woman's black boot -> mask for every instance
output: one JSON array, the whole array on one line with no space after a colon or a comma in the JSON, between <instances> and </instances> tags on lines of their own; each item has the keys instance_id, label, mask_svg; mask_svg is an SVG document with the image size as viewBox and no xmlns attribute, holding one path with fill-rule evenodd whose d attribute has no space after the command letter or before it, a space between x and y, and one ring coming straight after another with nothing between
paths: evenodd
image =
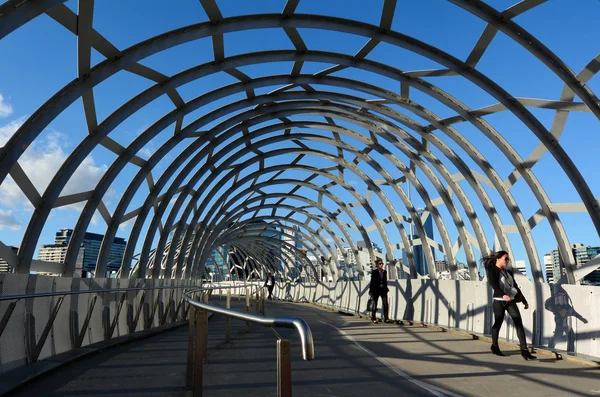
<instances>
[{"instance_id":1,"label":"woman's black boot","mask_svg":"<svg viewBox=\"0 0 600 397\"><path fill-rule=\"evenodd\" d=\"M505 356L501 351L497 345L493 345L492 343L491 348L491 352L492 350L493 354L500 356Z\"/></svg>"},{"instance_id":2,"label":"woman's black boot","mask_svg":"<svg viewBox=\"0 0 600 397\"><path fill-rule=\"evenodd\" d=\"M521 350L521 356L526 360L533 360L537 359L537 357L532 355L528 350L524 349L525 350Z\"/></svg>"}]
</instances>

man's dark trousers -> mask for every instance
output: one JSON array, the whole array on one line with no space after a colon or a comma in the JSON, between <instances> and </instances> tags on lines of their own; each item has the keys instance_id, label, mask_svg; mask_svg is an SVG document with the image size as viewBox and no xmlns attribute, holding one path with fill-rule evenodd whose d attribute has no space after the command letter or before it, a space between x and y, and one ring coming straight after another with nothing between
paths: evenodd
<instances>
[{"instance_id":1,"label":"man's dark trousers","mask_svg":"<svg viewBox=\"0 0 600 397\"><path fill-rule=\"evenodd\" d=\"M382 300L384 319L385 322L389 319L388 312L388 296L387 290L386 292L379 294L373 294L373 303L372 320L376 320L376 315L378 304L379 297L381 296Z\"/></svg>"}]
</instances>

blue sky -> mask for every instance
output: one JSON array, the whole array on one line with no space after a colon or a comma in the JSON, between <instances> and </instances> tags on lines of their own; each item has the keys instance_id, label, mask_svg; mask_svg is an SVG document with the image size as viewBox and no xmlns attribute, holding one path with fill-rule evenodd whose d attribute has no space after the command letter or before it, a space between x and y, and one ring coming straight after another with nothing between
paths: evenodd
<instances>
[{"instance_id":1,"label":"blue sky","mask_svg":"<svg viewBox=\"0 0 600 397\"><path fill-rule=\"evenodd\" d=\"M44 14L0 41L0 52L6 61L0 63L0 145L4 142L21 123L56 92L75 78L77 73L77 37ZM553 0L514 19L552 50L577 74L598 53L600 2L593 0L579 0L576 7L565 0ZM94 28L120 50L165 31L208 20L198 0L180 0L170 3L140 0L121 2L114 1L95 2ZM438 47L461 59L466 59L486 24L448 1L436 0L398 1L392 28ZM502 33L498 33L476 67L515 97L557 100L564 84L532 55ZM19 161L39 191L43 191L53 174L68 155L88 133L81 101L76 101L46 129ZM588 183L595 197L600 197L600 179L596 163L600 122L590 113L571 112L560 141ZM12 182L7 180L0 189L0 240L6 245L19 245L32 211ZM94 88L98 120L101 121L130 98L154 83L123 70ZM143 60L143 64L168 76L212 59L212 41L208 38L184 44ZM350 18L373 24L379 23L383 1L332 0L324 1L302 0L296 11ZM225 56L272 49L294 49L283 29L238 32L225 35ZM580 202L576 192L555 160L547 154L532 168L553 203ZM124 147L174 106L164 95L144 107L109 135ZM525 159L538 144L538 139L515 117L506 111L484 117ZM117 156L99 146L82 165L63 193L67 194L91 190ZM308 48L354 54L366 43L366 39L341 33L308 29L298 29ZM425 77L473 109L495 104L496 100L463 77ZM434 61L387 44L380 44L366 57L406 71L440 68ZM454 126L491 161L503 180L514 169L493 144L472 126L462 123ZM583 213L563 213L561 218L571 242L598 245L600 241L589 218ZM218 4L224 17L261 12L281 13L286 1L272 0L255 2L220 0ZM80 206L54 209L37 244L51 243L56 229L75 226ZM225 84L236 83L236 79L223 72L184 85L177 90L185 101ZM104 200L111 214L138 167L130 163L117 179ZM333 75L357 79L398 92L398 82L353 68ZM511 190L526 219L540 208L522 179ZM290 73L291 61L240 67L241 71L252 77ZM541 256L557 245L545 220L531 232ZM454 115L451 109L415 90L411 90L411 98L444 118ZM170 126L150 142L138 155L148 159L173 132ZM244 97L238 94L206 106L186 117L184 125L203 113ZM496 192L489 188L488 192L496 204L503 224L514 223ZM555 111L528 108L549 130ZM527 259L517 234L510 236L516 259ZM306 62L301 73L315 73L332 65ZM144 184L129 206L130 210L140 205L149 191ZM107 225L96 215L88 230L103 234ZM153 172L155 181L174 158L174 154L166 157ZM595 76L586 84L593 92L600 93L600 77ZM491 244L493 236L490 220L482 215L481 220ZM488 2L501 11L514 3L505 0ZM479 213L484 212L465 182L461 181ZM465 153L443 134L435 132L460 155ZM348 179L361 194L367 191L355 176ZM92 50L92 66L105 59ZM127 238L131 225L124 225L118 235ZM375 155L395 177L401 174ZM305 164L328 166L332 164L313 159ZM391 240L398 239L398 232L387 226ZM449 223L448 211L440 206L443 219ZM429 182L423 181L433 198L437 198ZM394 202L399 213L407 214L401 203ZM480 172L475 163L464 155L467 164ZM76 12L78 3L70 1L65 4ZM371 201L376 209L383 208L378 199ZM367 227L370 223L365 212L360 214ZM412 191L416 206L424 204ZM256 93L265 93L276 87L265 87ZM450 227L451 239L456 240L457 232ZM370 237L381 245L377 232ZM419 122L425 122L417 116L405 112ZM341 196L348 199L347 194L338 189ZM176 147L180 151L189 141ZM330 89L337 92L351 92L341 89ZM446 162L452 173L457 170ZM315 148L329 149L314 143Z\"/></svg>"}]
</instances>

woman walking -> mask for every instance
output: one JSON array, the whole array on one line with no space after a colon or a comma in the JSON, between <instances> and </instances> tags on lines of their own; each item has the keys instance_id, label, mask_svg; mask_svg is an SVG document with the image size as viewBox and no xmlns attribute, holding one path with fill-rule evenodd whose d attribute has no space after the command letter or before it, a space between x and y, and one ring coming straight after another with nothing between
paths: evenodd
<instances>
[{"instance_id":1,"label":"woman walking","mask_svg":"<svg viewBox=\"0 0 600 397\"><path fill-rule=\"evenodd\" d=\"M521 355L525 360L536 359L527 349L527 345L525 333L522 320L517 303L521 301L524 305L524 309L528 309L529 305L518 286L511 271L506 268L510 260L507 251L493 252L482 258L481 262L485 265L488 280L493 290L493 301L494 323L492 327L492 341L491 350L495 355L504 356L498 345L498 338L500 329L504 319L505 311L509 314L513 320L517 333L520 344Z\"/></svg>"}]
</instances>

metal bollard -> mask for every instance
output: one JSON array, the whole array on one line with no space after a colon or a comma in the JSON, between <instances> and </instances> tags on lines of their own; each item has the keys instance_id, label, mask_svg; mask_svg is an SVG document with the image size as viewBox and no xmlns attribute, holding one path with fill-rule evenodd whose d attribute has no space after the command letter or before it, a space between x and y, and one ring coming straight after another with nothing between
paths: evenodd
<instances>
[{"instance_id":1,"label":"metal bollard","mask_svg":"<svg viewBox=\"0 0 600 397\"><path fill-rule=\"evenodd\" d=\"M225 342L228 343L230 342L230 318L228 315L225 320L226 321L225 336ZM230 309L231 307L231 290L228 290L227 300L226 304L226 308Z\"/></svg>"},{"instance_id":2,"label":"metal bollard","mask_svg":"<svg viewBox=\"0 0 600 397\"><path fill-rule=\"evenodd\" d=\"M194 325L196 316L195 315L195 308L190 304L189 310L188 341L187 361L186 372L186 387L190 389L193 385L193 381L194 375L193 376L194 358L194 331L195 327Z\"/></svg>"},{"instance_id":3,"label":"metal bollard","mask_svg":"<svg viewBox=\"0 0 600 397\"><path fill-rule=\"evenodd\" d=\"M207 310L196 310L196 329L195 352L193 384L193 397L202 397L203 393L203 362L207 355L207 343L208 321Z\"/></svg>"},{"instance_id":4,"label":"metal bollard","mask_svg":"<svg viewBox=\"0 0 600 397\"><path fill-rule=\"evenodd\" d=\"M277 397L292 397L291 356L290 349L290 341L288 340L279 339L277 342Z\"/></svg>"}]
</instances>

